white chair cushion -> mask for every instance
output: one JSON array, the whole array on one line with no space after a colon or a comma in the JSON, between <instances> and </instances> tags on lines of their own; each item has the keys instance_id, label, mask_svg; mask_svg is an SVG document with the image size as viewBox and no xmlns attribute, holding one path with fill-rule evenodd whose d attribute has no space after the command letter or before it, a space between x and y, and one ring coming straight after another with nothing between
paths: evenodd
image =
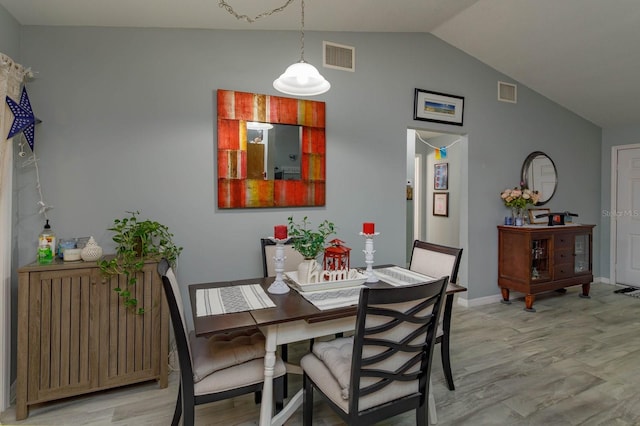
<instances>
[{"instance_id":1,"label":"white chair cushion","mask_svg":"<svg viewBox=\"0 0 640 426\"><path fill-rule=\"evenodd\" d=\"M350 372L351 366L353 347L353 337L344 337L325 342L315 342L313 348L313 353L319 360L323 362L335 380L339 383L343 399L348 399L349 395Z\"/></svg>"},{"instance_id":2,"label":"white chair cushion","mask_svg":"<svg viewBox=\"0 0 640 426\"><path fill-rule=\"evenodd\" d=\"M409 269L413 271L427 275L434 278L439 278L445 276L451 276L455 262L456 257L452 255L435 251L427 250L415 247L412 254L411 264Z\"/></svg>"},{"instance_id":3,"label":"white chair cushion","mask_svg":"<svg viewBox=\"0 0 640 426\"><path fill-rule=\"evenodd\" d=\"M305 259L298 251L294 250L292 244L286 244L284 247L285 262L284 263L284 272L297 271L299 264ZM275 267L275 263L273 259L275 255L275 245L265 245L265 254L267 269L267 276L276 276Z\"/></svg>"},{"instance_id":4,"label":"white chair cushion","mask_svg":"<svg viewBox=\"0 0 640 426\"><path fill-rule=\"evenodd\" d=\"M196 337L193 332L189 333L194 377L194 382L198 382L216 371L224 369L256 359L263 359L265 352L265 339L263 334L257 329L221 334L207 338L205 337Z\"/></svg>"},{"instance_id":5,"label":"white chair cushion","mask_svg":"<svg viewBox=\"0 0 640 426\"><path fill-rule=\"evenodd\" d=\"M322 391L329 398L347 414L349 410L348 399L343 399L343 389L324 363L312 353L306 355L300 360L300 364L305 372ZM400 398L404 396L413 394L418 391L418 384L416 380L405 383L398 382L386 387L381 391L373 393L360 399L359 408L360 411Z\"/></svg>"},{"instance_id":6,"label":"white chair cushion","mask_svg":"<svg viewBox=\"0 0 640 426\"><path fill-rule=\"evenodd\" d=\"M194 384L194 391L195 395L207 394L226 391L253 384L263 382L264 378L264 358L258 358L235 366L216 371ZM274 378L280 377L286 373L286 368L279 356L276 360L274 374Z\"/></svg>"}]
</instances>

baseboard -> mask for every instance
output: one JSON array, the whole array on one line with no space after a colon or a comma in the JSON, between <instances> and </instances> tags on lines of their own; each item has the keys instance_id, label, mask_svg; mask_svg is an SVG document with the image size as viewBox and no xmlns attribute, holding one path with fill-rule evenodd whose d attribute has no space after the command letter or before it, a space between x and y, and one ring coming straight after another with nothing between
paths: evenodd
<instances>
[{"instance_id":1,"label":"baseboard","mask_svg":"<svg viewBox=\"0 0 640 426\"><path fill-rule=\"evenodd\" d=\"M468 299L464 298L461 294L458 297L457 304L464 307L472 307L485 305L493 303L500 302L502 298L501 294L497 294L480 298ZM609 279L602 277L594 277L593 284L601 283L606 284L610 284ZM510 299L516 299L520 297L524 297L526 294L513 291L511 291L511 295Z\"/></svg>"},{"instance_id":2,"label":"baseboard","mask_svg":"<svg viewBox=\"0 0 640 426\"><path fill-rule=\"evenodd\" d=\"M471 299L467 299L460 296L458 298L457 304L466 307L472 307L485 305L494 303L499 302L503 297L499 294L478 298Z\"/></svg>"}]
</instances>

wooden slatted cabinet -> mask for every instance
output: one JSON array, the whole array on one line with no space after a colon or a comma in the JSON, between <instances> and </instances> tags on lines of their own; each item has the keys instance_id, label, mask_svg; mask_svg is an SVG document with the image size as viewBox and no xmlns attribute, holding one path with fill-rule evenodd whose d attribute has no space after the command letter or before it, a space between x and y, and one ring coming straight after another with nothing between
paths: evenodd
<instances>
[{"instance_id":1,"label":"wooden slatted cabinet","mask_svg":"<svg viewBox=\"0 0 640 426\"><path fill-rule=\"evenodd\" d=\"M123 306L121 298L113 289L119 286L125 288L124 276L103 277L95 262L65 262L58 260L49 265L31 264L19 269L16 420L27 418L30 405L143 381L157 380L162 388L168 385L169 317L156 262L147 262L139 276L134 295L146 312L140 316Z\"/></svg>"}]
</instances>

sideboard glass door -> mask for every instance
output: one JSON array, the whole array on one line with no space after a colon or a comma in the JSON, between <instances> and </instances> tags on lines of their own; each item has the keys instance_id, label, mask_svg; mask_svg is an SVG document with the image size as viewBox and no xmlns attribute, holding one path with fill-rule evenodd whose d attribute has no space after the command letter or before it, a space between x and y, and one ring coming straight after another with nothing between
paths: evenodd
<instances>
[{"instance_id":1,"label":"sideboard glass door","mask_svg":"<svg viewBox=\"0 0 640 426\"><path fill-rule=\"evenodd\" d=\"M575 243L574 252L575 256L574 267L574 272L577 273L585 272L589 271L589 236L585 234L575 235Z\"/></svg>"}]
</instances>

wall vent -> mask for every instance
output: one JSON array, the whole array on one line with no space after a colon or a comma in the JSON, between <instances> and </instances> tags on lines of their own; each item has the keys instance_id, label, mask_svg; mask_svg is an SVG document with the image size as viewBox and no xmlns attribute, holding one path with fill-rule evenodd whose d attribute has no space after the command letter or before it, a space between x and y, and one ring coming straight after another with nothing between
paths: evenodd
<instances>
[{"instance_id":1,"label":"wall vent","mask_svg":"<svg viewBox=\"0 0 640 426\"><path fill-rule=\"evenodd\" d=\"M337 44L331 42L323 41L323 67L354 72L355 70L355 47Z\"/></svg>"},{"instance_id":2,"label":"wall vent","mask_svg":"<svg viewBox=\"0 0 640 426\"><path fill-rule=\"evenodd\" d=\"M517 86L514 84L498 81L498 100L500 101L512 103L517 103Z\"/></svg>"}]
</instances>

